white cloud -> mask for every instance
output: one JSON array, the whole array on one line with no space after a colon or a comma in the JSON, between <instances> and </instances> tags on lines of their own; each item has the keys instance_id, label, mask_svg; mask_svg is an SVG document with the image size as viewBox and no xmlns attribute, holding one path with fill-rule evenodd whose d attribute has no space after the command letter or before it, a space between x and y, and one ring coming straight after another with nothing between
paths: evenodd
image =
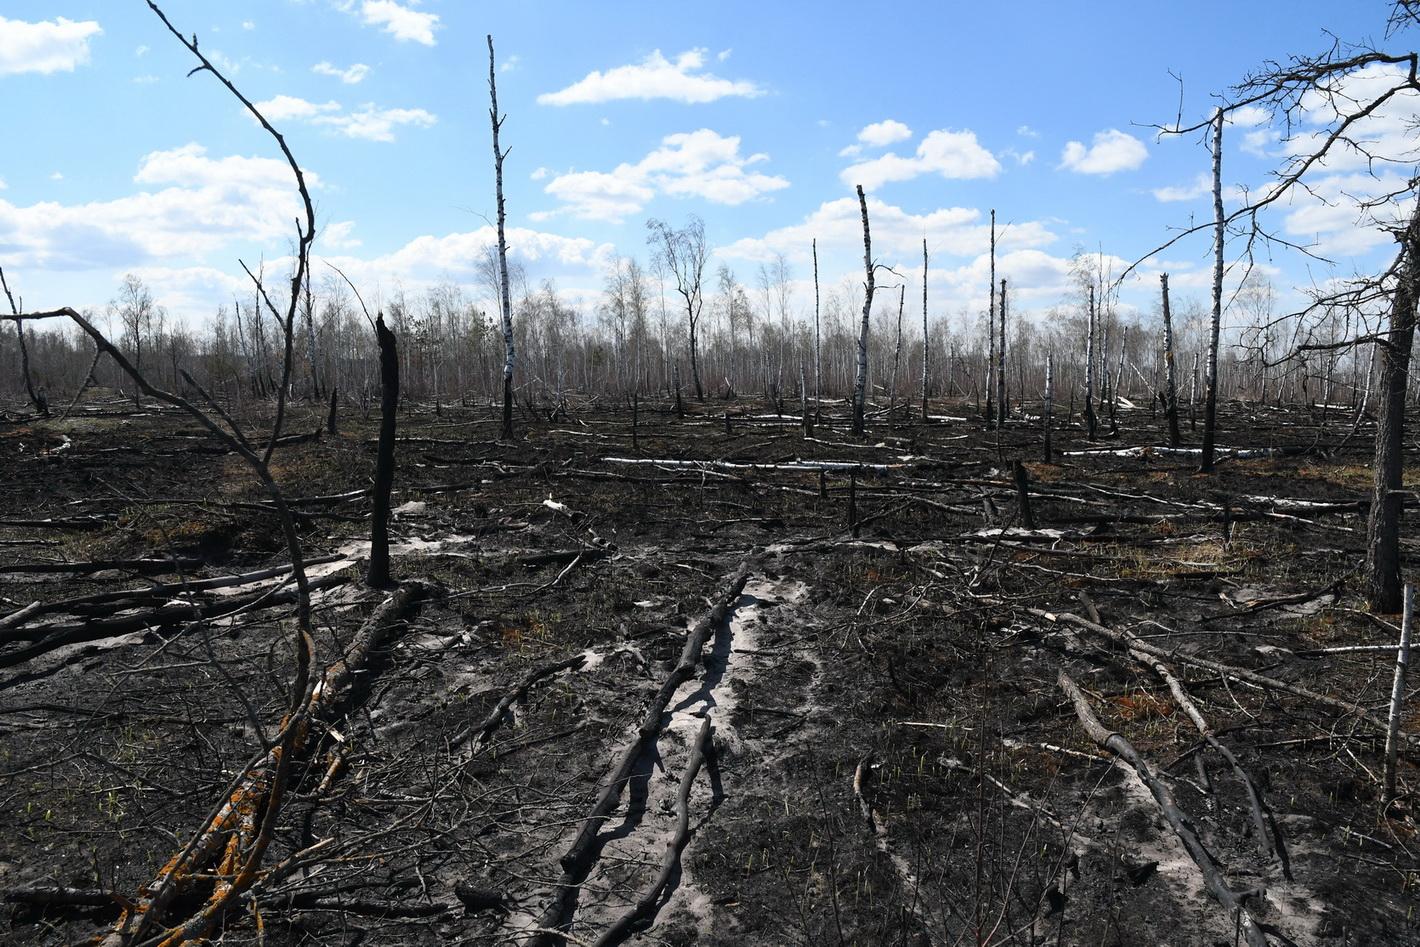
<instances>
[{"instance_id":1,"label":"white cloud","mask_svg":"<svg viewBox=\"0 0 1420 947\"><path fill-rule=\"evenodd\" d=\"M1024 124L1015 129L1018 136L1034 139L1039 137L1039 132L1030 126Z\"/></svg>"},{"instance_id":2,"label":"white cloud","mask_svg":"<svg viewBox=\"0 0 1420 947\"><path fill-rule=\"evenodd\" d=\"M150 51L150 47L146 45L139 45L135 50L134 55L140 58L146 55Z\"/></svg>"},{"instance_id":3,"label":"white cloud","mask_svg":"<svg viewBox=\"0 0 1420 947\"><path fill-rule=\"evenodd\" d=\"M62 172L56 170L49 175L49 180L57 182L64 180L64 176Z\"/></svg>"},{"instance_id":4,"label":"white cloud","mask_svg":"<svg viewBox=\"0 0 1420 947\"><path fill-rule=\"evenodd\" d=\"M8 187L8 185L3 178L0 178L0 191L6 190Z\"/></svg>"},{"instance_id":5,"label":"white cloud","mask_svg":"<svg viewBox=\"0 0 1420 947\"><path fill-rule=\"evenodd\" d=\"M543 180L550 174L549 169L540 166L530 174L530 179L536 181Z\"/></svg>"},{"instance_id":6,"label":"white cloud","mask_svg":"<svg viewBox=\"0 0 1420 947\"><path fill-rule=\"evenodd\" d=\"M342 83L351 85L360 83L369 73L370 67L362 63L356 63L344 69L339 69L327 61L322 61L313 66L311 72L318 74L338 78Z\"/></svg>"},{"instance_id":7,"label":"white cloud","mask_svg":"<svg viewBox=\"0 0 1420 947\"><path fill-rule=\"evenodd\" d=\"M362 21L367 25L378 26L400 41L412 41L428 46L435 46L434 32L440 25L440 17L436 14L420 12L393 0L364 0L359 10Z\"/></svg>"},{"instance_id":8,"label":"white cloud","mask_svg":"<svg viewBox=\"0 0 1420 947\"><path fill-rule=\"evenodd\" d=\"M1210 193L1212 189L1211 177L1206 173L1199 173L1191 183L1184 185L1174 185L1153 189L1152 193L1156 200L1164 203L1189 201L1198 199Z\"/></svg>"},{"instance_id":9,"label":"white cloud","mask_svg":"<svg viewBox=\"0 0 1420 947\"><path fill-rule=\"evenodd\" d=\"M244 20L241 25L242 29L248 31L254 30L256 26L254 22L250 20Z\"/></svg>"},{"instance_id":10,"label":"white cloud","mask_svg":"<svg viewBox=\"0 0 1420 947\"><path fill-rule=\"evenodd\" d=\"M993 154L979 144L974 132L941 129L928 133L920 143L914 157L901 157L891 151L877 158L851 165L840 173L840 179L848 185L862 185L865 189L874 190L889 182L910 180L924 174L935 173L947 179L991 178L999 173L1002 167Z\"/></svg>"},{"instance_id":11,"label":"white cloud","mask_svg":"<svg viewBox=\"0 0 1420 947\"><path fill-rule=\"evenodd\" d=\"M437 116L421 108L380 108L371 103L367 103L348 113L339 102L333 100L323 103L316 103L294 96L279 95L256 104L257 108L271 121L300 121L328 128L346 137L377 142L394 142L395 130L398 126L429 127L437 122Z\"/></svg>"},{"instance_id":12,"label":"white cloud","mask_svg":"<svg viewBox=\"0 0 1420 947\"><path fill-rule=\"evenodd\" d=\"M990 227L981 211L973 208L948 207L917 214L870 196L868 202L874 250L881 260L891 263L894 256L909 260L912 267L920 266L922 242L925 236L934 255L973 256L987 252ZM758 238L743 238L719 249L719 255L762 262L778 251L797 259L806 259L811 242L816 239L821 252L837 250L850 258L855 254L861 276L862 226L859 203L855 197L845 197L824 203L798 224L777 228ZM1043 222L1030 221L998 225L998 251L1038 248L1053 243L1056 237Z\"/></svg>"},{"instance_id":13,"label":"white cloud","mask_svg":"<svg viewBox=\"0 0 1420 947\"><path fill-rule=\"evenodd\" d=\"M499 69L500 72L510 72L517 68L520 64L520 58L517 54L506 57L500 64Z\"/></svg>"},{"instance_id":14,"label":"white cloud","mask_svg":"<svg viewBox=\"0 0 1420 947\"><path fill-rule=\"evenodd\" d=\"M283 160L261 157L209 157L203 147L194 143L173 150L149 152L141 161L133 182L148 189L111 200L69 205L48 201L21 207L0 199L0 261L11 265L60 270L126 267L199 257L236 241L263 243L284 242L292 237L292 222L301 211L291 171ZM320 188L319 175L306 171L308 186Z\"/></svg>"},{"instance_id":15,"label":"white cloud","mask_svg":"<svg viewBox=\"0 0 1420 947\"><path fill-rule=\"evenodd\" d=\"M355 221L339 221L326 224L320 234L320 239L323 246L338 250L356 248L362 245L362 240L352 237L352 232L355 226Z\"/></svg>"},{"instance_id":16,"label":"white cloud","mask_svg":"<svg viewBox=\"0 0 1420 947\"><path fill-rule=\"evenodd\" d=\"M137 76L131 80L134 84L144 85L148 85L156 83L160 81L158 76L149 74Z\"/></svg>"},{"instance_id":17,"label":"white cloud","mask_svg":"<svg viewBox=\"0 0 1420 947\"><path fill-rule=\"evenodd\" d=\"M912 135L911 129L904 123L891 119L887 119L866 126L860 130L856 139L863 144L872 147L884 147L891 144L909 139Z\"/></svg>"},{"instance_id":18,"label":"white cloud","mask_svg":"<svg viewBox=\"0 0 1420 947\"><path fill-rule=\"evenodd\" d=\"M1109 129L1095 134L1089 147L1078 141L1069 141L1062 152L1060 167L1077 173L1095 175L1110 175L1119 171L1134 170L1141 166L1149 155L1142 141L1117 129Z\"/></svg>"},{"instance_id":19,"label":"white cloud","mask_svg":"<svg viewBox=\"0 0 1420 947\"><path fill-rule=\"evenodd\" d=\"M257 109L269 122L278 122L291 120L302 121L309 120L320 114L340 111L342 105L334 100L323 103L314 103L301 98L281 94L270 99L255 103Z\"/></svg>"},{"instance_id":20,"label":"white cloud","mask_svg":"<svg viewBox=\"0 0 1420 947\"><path fill-rule=\"evenodd\" d=\"M77 66L88 64L90 57L89 40L103 32L97 21L73 21L60 16L52 21L29 22L0 16L0 76L27 73L49 74L61 71L72 72Z\"/></svg>"},{"instance_id":21,"label":"white cloud","mask_svg":"<svg viewBox=\"0 0 1420 947\"><path fill-rule=\"evenodd\" d=\"M660 146L635 164L623 163L610 172L586 171L557 175L544 190L564 203L563 210L579 218L615 221L639 212L657 193L678 197L698 197L710 202L734 206L790 185L784 177L757 172L751 167L769 159L764 153L741 156L739 136L722 136L708 128L665 136Z\"/></svg>"},{"instance_id":22,"label":"white cloud","mask_svg":"<svg viewBox=\"0 0 1420 947\"><path fill-rule=\"evenodd\" d=\"M437 116L421 108L399 108L381 109L367 103L354 112L338 115L322 115L312 119L312 124L328 126L349 138L381 142L393 142L395 138L394 129L399 126L429 127L437 123Z\"/></svg>"},{"instance_id":23,"label":"white cloud","mask_svg":"<svg viewBox=\"0 0 1420 947\"><path fill-rule=\"evenodd\" d=\"M603 72L595 70L582 79L559 91L541 94L536 98L539 104L560 106L632 99L644 100L667 99L688 104L706 103L726 97L754 97L764 94L764 90L751 81L724 79L703 71L707 50L699 48L680 53L672 63L657 49L640 63L615 67Z\"/></svg>"},{"instance_id":24,"label":"white cloud","mask_svg":"<svg viewBox=\"0 0 1420 947\"><path fill-rule=\"evenodd\" d=\"M1018 151L1017 149L1008 147L1000 152L1003 157L1008 157L1015 161L1017 165L1023 167L1030 164L1034 161L1036 154L1034 150Z\"/></svg>"},{"instance_id":25,"label":"white cloud","mask_svg":"<svg viewBox=\"0 0 1420 947\"><path fill-rule=\"evenodd\" d=\"M726 48L717 53L716 57L718 62L723 62L729 59L733 52L732 48Z\"/></svg>"}]
</instances>

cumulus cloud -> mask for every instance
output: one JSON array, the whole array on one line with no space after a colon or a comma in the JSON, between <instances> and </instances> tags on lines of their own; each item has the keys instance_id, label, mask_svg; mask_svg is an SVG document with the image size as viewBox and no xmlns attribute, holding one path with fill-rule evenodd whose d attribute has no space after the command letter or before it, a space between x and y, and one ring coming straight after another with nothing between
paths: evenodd
<instances>
[{"instance_id":1,"label":"cumulus cloud","mask_svg":"<svg viewBox=\"0 0 1420 947\"><path fill-rule=\"evenodd\" d=\"M0 260L10 265L63 270L165 264L170 260L198 257L236 241L276 243L292 237L292 221L301 211L289 166L279 159L241 156L210 157L203 146L193 143L176 149L150 152L140 163L133 181L146 189L117 199L70 205L44 201L23 207L0 199ZM319 175L308 171L305 178L312 189L321 187Z\"/></svg>"},{"instance_id":2,"label":"cumulus cloud","mask_svg":"<svg viewBox=\"0 0 1420 947\"><path fill-rule=\"evenodd\" d=\"M351 85L360 83L369 73L370 67L362 63L356 63L344 69L337 68L328 61L322 61L312 67L312 72L318 74L340 79L342 83Z\"/></svg>"},{"instance_id":3,"label":"cumulus cloud","mask_svg":"<svg viewBox=\"0 0 1420 947\"><path fill-rule=\"evenodd\" d=\"M879 157L854 164L842 171L839 176L845 184L862 186L872 191L885 183L910 180L925 174L934 173L948 179L992 178L1001 171L1001 165L993 154L978 143L975 133L969 130L957 131L943 129L930 132L922 140L913 156L905 157L889 152Z\"/></svg>"},{"instance_id":4,"label":"cumulus cloud","mask_svg":"<svg viewBox=\"0 0 1420 947\"><path fill-rule=\"evenodd\" d=\"M913 213L873 197L868 198L874 249L887 262L896 254L919 265L924 236L934 254L967 256L985 253L988 247L990 226L979 209L958 207L939 208L926 213ZM856 254L861 275L862 227L859 203L853 196L825 202L801 222L772 230L761 237L743 238L719 249L722 256L759 262L768 260L779 251L795 259L806 259L811 242L816 239L821 252L839 250L848 255ZM1044 247L1055 241L1056 237L1043 222L1029 221L998 226L998 251Z\"/></svg>"},{"instance_id":5,"label":"cumulus cloud","mask_svg":"<svg viewBox=\"0 0 1420 947\"><path fill-rule=\"evenodd\" d=\"M31 22L0 16L0 76L28 73L50 74L56 72L73 72L77 66L88 64L90 57L89 40L103 32L97 21L73 21L63 17L45 21Z\"/></svg>"},{"instance_id":6,"label":"cumulus cloud","mask_svg":"<svg viewBox=\"0 0 1420 947\"><path fill-rule=\"evenodd\" d=\"M395 0L363 0L358 9L359 17L367 25L379 27L399 41L411 41L427 46L435 46L434 31L440 27L440 17L436 14L423 12L412 9L412 5L401 4Z\"/></svg>"},{"instance_id":7,"label":"cumulus cloud","mask_svg":"<svg viewBox=\"0 0 1420 947\"><path fill-rule=\"evenodd\" d=\"M1090 147L1078 141L1069 141L1062 152L1060 167L1077 173L1106 176L1121 171L1135 170L1141 166L1148 157L1147 149L1142 141L1115 128L1095 133Z\"/></svg>"},{"instance_id":8,"label":"cumulus cloud","mask_svg":"<svg viewBox=\"0 0 1420 947\"><path fill-rule=\"evenodd\" d=\"M348 138L382 142L394 142L396 128L403 126L421 128L431 126L437 122L437 116L423 108L380 108L369 102L348 113L338 101L316 103L294 96L279 95L256 104L257 108L271 121L300 121L327 128Z\"/></svg>"},{"instance_id":9,"label":"cumulus cloud","mask_svg":"<svg viewBox=\"0 0 1420 947\"><path fill-rule=\"evenodd\" d=\"M888 119L867 125L859 131L857 138L862 144L872 147L884 147L891 144L909 139L912 135L911 129L904 123L892 119Z\"/></svg>"},{"instance_id":10,"label":"cumulus cloud","mask_svg":"<svg viewBox=\"0 0 1420 947\"><path fill-rule=\"evenodd\" d=\"M309 120L321 114L340 111L342 105L334 100L323 103L315 103L296 97L281 94L270 99L255 103L257 108L268 121L275 122L295 120L300 121Z\"/></svg>"},{"instance_id":11,"label":"cumulus cloud","mask_svg":"<svg viewBox=\"0 0 1420 947\"><path fill-rule=\"evenodd\" d=\"M763 153L741 156L739 136L722 136L708 128L692 132L672 134L663 138L660 146L635 163L623 163L610 172L575 171L555 176L544 190L564 204L562 210L582 219L618 221L641 210L657 193L678 197L698 197L711 202L733 206L790 186L785 178L756 171L753 166L769 160ZM535 219L552 216L546 212Z\"/></svg>"},{"instance_id":12,"label":"cumulus cloud","mask_svg":"<svg viewBox=\"0 0 1420 947\"><path fill-rule=\"evenodd\" d=\"M1172 185L1154 189L1152 193L1156 200L1164 203L1189 201L1198 199L1211 192L1212 188L1211 177L1205 173L1199 173L1192 182L1184 185Z\"/></svg>"},{"instance_id":13,"label":"cumulus cloud","mask_svg":"<svg viewBox=\"0 0 1420 947\"><path fill-rule=\"evenodd\" d=\"M363 244L361 240L352 236L352 232L355 226L355 222L346 220L326 224L320 234L320 239L323 246L336 250L357 248Z\"/></svg>"},{"instance_id":14,"label":"cumulus cloud","mask_svg":"<svg viewBox=\"0 0 1420 947\"><path fill-rule=\"evenodd\" d=\"M594 70L582 79L558 91L540 94L537 98L539 104L561 106L633 99L640 100L666 99L688 104L706 103L727 97L754 97L764 94L764 90L751 81L725 79L703 71L708 50L697 48L679 54L672 62L657 49L639 63L615 67L604 71Z\"/></svg>"}]
</instances>

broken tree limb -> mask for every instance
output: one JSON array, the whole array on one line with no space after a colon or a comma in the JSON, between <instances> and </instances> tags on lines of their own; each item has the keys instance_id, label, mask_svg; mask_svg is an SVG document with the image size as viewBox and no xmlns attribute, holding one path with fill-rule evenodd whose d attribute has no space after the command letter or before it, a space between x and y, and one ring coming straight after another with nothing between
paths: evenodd
<instances>
[{"instance_id":1,"label":"broken tree limb","mask_svg":"<svg viewBox=\"0 0 1420 947\"><path fill-rule=\"evenodd\" d=\"M645 889L632 909L624 914L594 942L595 947L613 947L623 942L635 930L647 926L654 917L657 904L668 885L693 834L690 825L689 799L694 782L704 762L711 740L712 718L706 716L693 744L677 792L677 822L675 831L667 842L660 869L656 877Z\"/></svg>"},{"instance_id":2,"label":"broken tree limb","mask_svg":"<svg viewBox=\"0 0 1420 947\"><path fill-rule=\"evenodd\" d=\"M1135 660L1154 671L1168 687L1178 705L1190 719L1204 741L1224 758L1247 796L1257 843L1264 853L1277 861L1284 877L1290 880L1292 876L1285 840L1272 812L1261 790L1231 750L1219 740L1215 732L1173 671L1158 657L1130 647L1129 655ZM1082 592L1081 597L1093 619L1098 620L1098 612Z\"/></svg>"},{"instance_id":3,"label":"broken tree limb","mask_svg":"<svg viewBox=\"0 0 1420 947\"><path fill-rule=\"evenodd\" d=\"M472 738L478 744L485 743L502 723L510 707L526 695L533 685L564 670L581 666L585 661L585 655L580 654L575 657L541 666L532 670L494 706L481 722L469 726L450 739L450 745L457 746Z\"/></svg>"},{"instance_id":4,"label":"broken tree limb","mask_svg":"<svg viewBox=\"0 0 1420 947\"><path fill-rule=\"evenodd\" d=\"M190 883L214 870L223 877L209 896L186 920L160 935L161 945L175 945L202 939L243 894L261 879L258 868L275 827L292 762L311 749L310 735L314 726L332 721L341 713L346 689L405 614L427 592L423 584L411 583L400 586L366 618L345 656L327 668L284 722L274 746L254 758L230 783L219 804L188 844L165 864L154 881L144 886L124 911L114 928L100 942L100 947L124 947L145 932L181 897Z\"/></svg>"},{"instance_id":5,"label":"broken tree limb","mask_svg":"<svg viewBox=\"0 0 1420 947\"><path fill-rule=\"evenodd\" d=\"M616 809L636 761L655 740L663 728L666 710L676 691L699 671L705 646L718 627L727 621L730 611L746 585L756 556L752 554L741 563L722 589L711 612L696 625L689 635L676 665L663 681L642 718L634 738L624 746L604 775L592 807L583 819L573 843L559 860L564 872L537 925L549 932L566 930L579 889L596 860L599 849L597 838L600 828ZM550 947L557 941L551 933L541 933L528 943L534 947Z\"/></svg>"},{"instance_id":6,"label":"broken tree limb","mask_svg":"<svg viewBox=\"0 0 1420 947\"><path fill-rule=\"evenodd\" d=\"M1414 586L1407 584L1403 591L1403 614L1388 719L1387 739L1385 748L1384 799L1387 804L1395 798L1396 766L1400 721L1404 704L1408 663L1414 614Z\"/></svg>"},{"instance_id":7,"label":"broken tree limb","mask_svg":"<svg viewBox=\"0 0 1420 947\"><path fill-rule=\"evenodd\" d=\"M1229 914L1230 925L1236 920L1249 947L1267 947L1266 937L1253 919L1245 904L1230 887L1220 865L1203 844L1187 816L1177 806L1168 787L1155 775L1145 759L1125 737L1106 728L1095 714L1086 697L1071 677L1062 669L1058 675L1058 684L1071 700L1077 716L1086 732L1095 743L1129 764L1152 795L1165 818L1198 868L1210 893Z\"/></svg>"},{"instance_id":8,"label":"broken tree limb","mask_svg":"<svg viewBox=\"0 0 1420 947\"><path fill-rule=\"evenodd\" d=\"M1039 609L1027 608L1028 613L1052 622L1063 621L1099 635L1124 650L1133 648L1147 654L1212 671L1220 675L1264 689L1298 696L1338 711L1344 716L1354 716L1381 733L1388 733L1388 722L1377 718L1367 709L1357 704L1322 694L1300 685L1289 684L1256 672L1178 651L1172 651L1149 644L1128 633L1118 632L1071 613L1054 613ZM1420 736L1402 733L1400 737L1415 745L1420 745Z\"/></svg>"}]
</instances>

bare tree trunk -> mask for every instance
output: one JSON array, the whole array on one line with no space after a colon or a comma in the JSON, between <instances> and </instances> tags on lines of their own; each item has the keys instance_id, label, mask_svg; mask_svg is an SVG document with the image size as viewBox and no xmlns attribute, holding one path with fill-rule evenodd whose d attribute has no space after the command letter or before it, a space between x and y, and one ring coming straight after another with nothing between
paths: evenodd
<instances>
[{"instance_id":1,"label":"bare tree trunk","mask_svg":"<svg viewBox=\"0 0 1420 947\"><path fill-rule=\"evenodd\" d=\"M997 346L996 382L997 430L1004 426L1008 411L1006 373L1006 325L1008 309L1007 296L1007 280L1003 277L1000 281L998 326L999 332L999 340Z\"/></svg>"},{"instance_id":2,"label":"bare tree trunk","mask_svg":"<svg viewBox=\"0 0 1420 947\"><path fill-rule=\"evenodd\" d=\"M1053 403L1053 353L1048 353L1045 368L1045 386L1043 412L1043 461L1048 464L1053 462L1052 449Z\"/></svg>"},{"instance_id":3,"label":"bare tree trunk","mask_svg":"<svg viewBox=\"0 0 1420 947\"><path fill-rule=\"evenodd\" d=\"M902 323L905 301L905 282L900 285L899 311L897 321L896 340L890 384L889 401L889 424L893 420L895 404L895 395L898 389L898 376L901 358L902 340Z\"/></svg>"},{"instance_id":4,"label":"bare tree trunk","mask_svg":"<svg viewBox=\"0 0 1420 947\"><path fill-rule=\"evenodd\" d=\"M1198 352L1194 351L1192 359L1191 380L1189 399L1190 415L1190 430L1196 430L1197 419L1196 414L1199 371L1199 357Z\"/></svg>"},{"instance_id":5,"label":"bare tree trunk","mask_svg":"<svg viewBox=\"0 0 1420 947\"><path fill-rule=\"evenodd\" d=\"M1218 354L1223 298L1225 220L1223 207L1221 178L1223 114L1221 107L1216 114L1213 137L1213 193L1215 218L1213 292L1205 377L1204 424L1200 472L1211 473L1214 469L1215 455L1216 416L1218 389Z\"/></svg>"},{"instance_id":6,"label":"bare tree trunk","mask_svg":"<svg viewBox=\"0 0 1420 947\"><path fill-rule=\"evenodd\" d=\"M1405 234L1394 297L1392 301L1387 338L1377 341L1381 353L1374 465L1373 495L1369 514L1366 568L1369 603L1375 611L1391 613L1401 609L1402 597L1400 532L1403 506L1403 466L1405 398L1416 324L1417 297L1420 293L1420 209L1416 209Z\"/></svg>"},{"instance_id":7,"label":"bare tree trunk","mask_svg":"<svg viewBox=\"0 0 1420 947\"><path fill-rule=\"evenodd\" d=\"M381 312L377 317L376 324L381 380L381 421L373 493L373 509L371 531L371 551L366 583L369 587L384 588L391 584L388 532L388 521L395 457L396 414L399 396L399 366L395 335L386 327Z\"/></svg>"},{"instance_id":8,"label":"bare tree trunk","mask_svg":"<svg viewBox=\"0 0 1420 947\"><path fill-rule=\"evenodd\" d=\"M497 107L494 47L492 35L488 34L489 65L490 113L495 170L497 243L500 286L500 301L505 354L503 374L502 438L510 439L514 436L513 423L513 378L515 358L515 345L513 333L505 227L506 219L503 185L503 165L507 152L500 149L499 136L504 117L499 115Z\"/></svg>"},{"instance_id":9,"label":"bare tree trunk","mask_svg":"<svg viewBox=\"0 0 1420 947\"><path fill-rule=\"evenodd\" d=\"M993 407L994 389L994 375L996 358L995 349L996 342L995 323L996 302L995 251L996 240L995 223L995 209L990 211L989 273L988 320L988 344L985 386L985 417L989 427L995 423L995 413Z\"/></svg>"},{"instance_id":10,"label":"bare tree trunk","mask_svg":"<svg viewBox=\"0 0 1420 947\"><path fill-rule=\"evenodd\" d=\"M922 421L926 423L929 419L928 397L929 387L930 336L928 326L928 291L927 287L928 271L928 253L927 242L924 237L923 244L923 279L922 284L923 306L923 344L921 390L922 405L921 414Z\"/></svg>"},{"instance_id":11,"label":"bare tree trunk","mask_svg":"<svg viewBox=\"0 0 1420 947\"><path fill-rule=\"evenodd\" d=\"M1414 615L1414 588L1408 585L1403 589L1403 613L1388 721L1388 730L1385 751L1384 786L1384 800L1388 805L1395 797L1395 786L1399 731L1405 696L1408 664Z\"/></svg>"},{"instance_id":12,"label":"bare tree trunk","mask_svg":"<svg viewBox=\"0 0 1420 947\"><path fill-rule=\"evenodd\" d=\"M1169 290L1167 273L1161 273L1163 339L1165 366L1165 410L1168 427L1169 446L1178 447L1181 442L1178 415L1175 354Z\"/></svg>"},{"instance_id":13,"label":"bare tree trunk","mask_svg":"<svg viewBox=\"0 0 1420 947\"><path fill-rule=\"evenodd\" d=\"M863 187L859 184L857 191L862 218L865 253L865 292L858 343L857 364L854 392L853 415L853 433L861 438L865 433L865 411L868 364L868 339L870 314L875 290L875 269L871 253L871 241L868 211Z\"/></svg>"},{"instance_id":14,"label":"bare tree trunk","mask_svg":"<svg viewBox=\"0 0 1420 947\"><path fill-rule=\"evenodd\" d=\"M1095 291L1093 285L1089 287L1085 368L1084 415L1086 423L1088 440L1094 441L1096 432L1096 418L1093 406L1095 363L1096 307Z\"/></svg>"},{"instance_id":15,"label":"bare tree trunk","mask_svg":"<svg viewBox=\"0 0 1420 947\"><path fill-rule=\"evenodd\" d=\"M814 412L815 422L820 422L822 388L821 381L820 294L816 237L812 242L812 248L814 279L814 363L815 407Z\"/></svg>"}]
</instances>

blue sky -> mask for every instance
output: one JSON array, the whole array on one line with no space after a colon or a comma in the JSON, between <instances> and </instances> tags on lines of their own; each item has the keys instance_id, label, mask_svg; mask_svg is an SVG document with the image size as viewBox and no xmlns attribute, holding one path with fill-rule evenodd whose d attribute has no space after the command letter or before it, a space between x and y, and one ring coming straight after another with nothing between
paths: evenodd
<instances>
[{"instance_id":1,"label":"blue sky","mask_svg":"<svg viewBox=\"0 0 1420 947\"><path fill-rule=\"evenodd\" d=\"M507 203L515 250L533 281L551 277L570 294L590 301L613 254L647 255L644 219L702 216L718 257L749 284L765 255L784 251L798 280L809 278L808 241L817 235L826 284L861 272L853 183L869 187L880 257L916 271L924 234L934 252L933 307L950 313L984 298L985 220L992 206L1003 225L1001 273L1012 278L1020 308L1041 310L1061 299L1064 263L1078 245L1133 261L1211 205L1195 183L1210 160L1197 137L1159 141L1146 124L1173 119L1183 76L1185 119L1206 115L1212 96L1267 59L1325 47L1328 31L1348 39L1380 38L1387 6L1377 3L1091 3L711 4L340 0L259 0L242 4L168 0L163 7L273 119L314 181L322 234L316 251L383 293L449 279L472 287L493 204L484 34L495 34L507 158ZM293 193L275 147L210 76L183 77L194 63L140 0L4 0L0 12L0 97L8 142L0 157L0 261L30 307L105 305L125 271L141 274L175 316L196 323L245 285L237 259L279 261L291 244ZM1230 128L1224 160L1227 183L1257 187L1276 163L1266 124ZM1297 217L1294 236L1319 243L1346 267L1380 249L1348 238L1334 214ZM1181 293L1203 293L1208 243L1200 237L1164 255ZM1308 278L1300 261L1276 258L1268 271L1281 286Z\"/></svg>"}]
</instances>

